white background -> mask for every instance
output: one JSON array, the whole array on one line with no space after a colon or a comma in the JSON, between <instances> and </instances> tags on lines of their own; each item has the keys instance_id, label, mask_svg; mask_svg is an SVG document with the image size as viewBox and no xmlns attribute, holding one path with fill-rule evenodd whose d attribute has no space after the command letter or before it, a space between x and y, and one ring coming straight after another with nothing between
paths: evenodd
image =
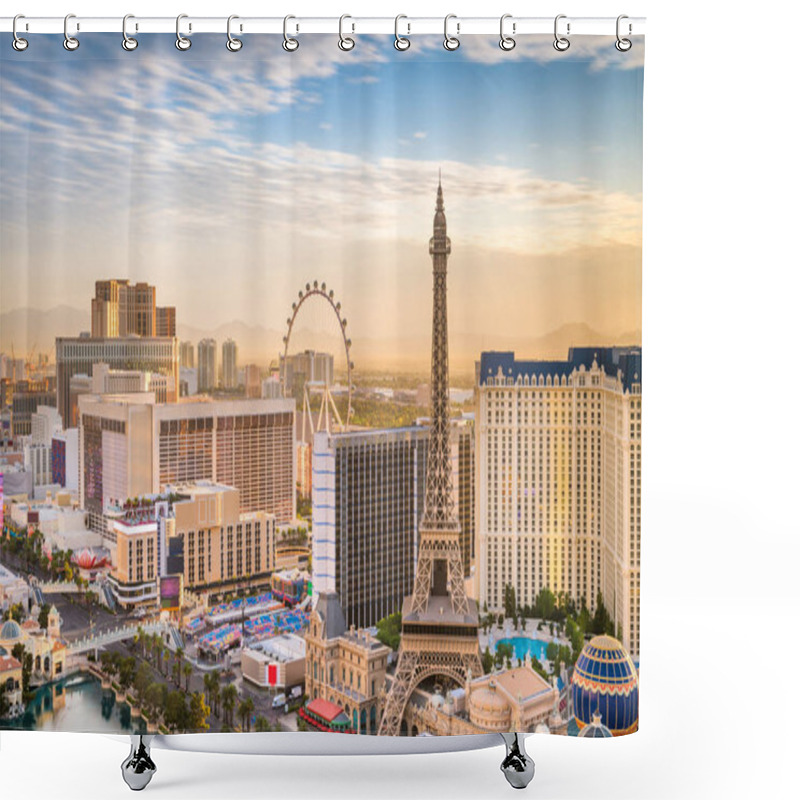
<instances>
[{"instance_id":1,"label":"white background","mask_svg":"<svg viewBox=\"0 0 800 800\"><path fill-rule=\"evenodd\" d=\"M335 3L305 0L283 3L151 2L17 0L2 13L38 16L136 14L141 16L314 15L498 15L648 16L645 79L644 252L644 346L647 369L644 431L641 701L639 734L607 742L539 736L527 740L538 770L527 795L542 798L726 798L796 796L797 780L790 779L798 742L797 640L799 571L797 373L798 249L797 69L795 45L799 24L797 3L592 2L542 3L417 0ZM281 797L372 798L508 797L512 793L499 772L501 749L469 753L405 757L301 758L155 753L159 771L146 793L165 798ZM128 747L99 736L3 732L0 756L0 798L105 798L128 795L118 769Z\"/></svg>"}]
</instances>

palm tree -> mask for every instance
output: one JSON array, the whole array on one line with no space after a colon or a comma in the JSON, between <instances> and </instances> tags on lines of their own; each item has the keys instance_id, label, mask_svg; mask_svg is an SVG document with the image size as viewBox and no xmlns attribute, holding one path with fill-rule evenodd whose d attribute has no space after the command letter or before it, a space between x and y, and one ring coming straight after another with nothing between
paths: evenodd
<instances>
[{"instance_id":1,"label":"palm tree","mask_svg":"<svg viewBox=\"0 0 800 800\"><path fill-rule=\"evenodd\" d=\"M221 693L223 710L224 710L224 719L227 725L233 726L233 713L238 697L238 692L235 685L229 684L223 688Z\"/></svg>"},{"instance_id":2,"label":"palm tree","mask_svg":"<svg viewBox=\"0 0 800 800\"><path fill-rule=\"evenodd\" d=\"M215 715L219 718L220 688L220 671L216 669L211 672L204 675L204 684L208 692L209 703L212 705Z\"/></svg>"},{"instance_id":3,"label":"palm tree","mask_svg":"<svg viewBox=\"0 0 800 800\"><path fill-rule=\"evenodd\" d=\"M254 703L251 697L247 697L239 703L237 714L241 721L245 731L249 732L250 728L250 717L254 709Z\"/></svg>"},{"instance_id":4,"label":"palm tree","mask_svg":"<svg viewBox=\"0 0 800 800\"><path fill-rule=\"evenodd\" d=\"M189 691L190 680L193 673L193 669L190 663L186 662L183 666L183 674L186 680L186 691Z\"/></svg>"},{"instance_id":5,"label":"palm tree","mask_svg":"<svg viewBox=\"0 0 800 800\"><path fill-rule=\"evenodd\" d=\"M156 660L157 668L160 672L162 668L162 655L164 648L164 644L162 639L158 635L154 635L153 642L153 649Z\"/></svg>"},{"instance_id":6,"label":"palm tree","mask_svg":"<svg viewBox=\"0 0 800 800\"><path fill-rule=\"evenodd\" d=\"M173 662L172 671L173 681L180 687L181 662L177 659Z\"/></svg>"}]
</instances>

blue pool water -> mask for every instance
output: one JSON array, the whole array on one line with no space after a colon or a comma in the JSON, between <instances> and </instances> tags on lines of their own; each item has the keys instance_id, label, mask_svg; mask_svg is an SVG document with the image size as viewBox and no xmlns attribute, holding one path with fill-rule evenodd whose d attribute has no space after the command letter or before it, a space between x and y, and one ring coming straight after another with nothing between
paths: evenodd
<instances>
[{"instance_id":1,"label":"blue pool water","mask_svg":"<svg viewBox=\"0 0 800 800\"><path fill-rule=\"evenodd\" d=\"M547 642L538 639L525 637L502 638L495 644L495 652L499 644L509 644L513 647L515 658L524 659L527 653L529 653L540 661L546 660L546 652Z\"/></svg>"}]
</instances>

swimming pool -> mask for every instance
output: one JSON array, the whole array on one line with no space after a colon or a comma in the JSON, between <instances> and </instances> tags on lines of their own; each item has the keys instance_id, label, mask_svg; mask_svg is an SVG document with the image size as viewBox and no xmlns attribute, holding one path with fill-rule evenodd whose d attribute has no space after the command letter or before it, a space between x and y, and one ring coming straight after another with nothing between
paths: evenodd
<instances>
[{"instance_id":1,"label":"swimming pool","mask_svg":"<svg viewBox=\"0 0 800 800\"><path fill-rule=\"evenodd\" d=\"M515 659L521 659L524 661L526 654L529 653L534 656L541 662L546 661L546 654L547 642L538 639L525 637L501 638L495 645L495 653L498 645L503 644L510 644L513 649ZM559 690L562 690L564 685L560 676L557 680Z\"/></svg>"},{"instance_id":2,"label":"swimming pool","mask_svg":"<svg viewBox=\"0 0 800 800\"><path fill-rule=\"evenodd\" d=\"M495 652L499 644L510 644L513 648L515 658L524 660L527 653L529 653L540 661L546 660L546 654L547 642L535 638L523 637L501 638L495 645Z\"/></svg>"}]
</instances>

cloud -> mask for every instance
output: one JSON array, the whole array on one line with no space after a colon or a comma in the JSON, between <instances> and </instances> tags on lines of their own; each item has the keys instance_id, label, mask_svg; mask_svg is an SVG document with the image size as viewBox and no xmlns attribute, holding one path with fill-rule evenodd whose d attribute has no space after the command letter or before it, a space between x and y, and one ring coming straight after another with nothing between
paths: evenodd
<instances>
[{"instance_id":1,"label":"cloud","mask_svg":"<svg viewBox=\"0 0 800 800\"><path fill-rule=\"evenodd\" d=\"M183 302L182 316L261 318L282 310L285 296L296 295L297 276L326 278L349 296L409 298L404 276L428 273L427 253L438 169L442 168L446 209L456 257L470 264L513 264L513 274L523 276L529 263L559 263L575 251L632 253L625 275L633 274L641 242L641 197L584 180L553 180L517 163L499 163L488 154L471 158L411 158L409 145L426 139L426 129L384 140L368 138L358 154L311 142L333 124L301 111L332 86L365 65L396 57L388 41L359 36L356 50L341 54L333 37L301 36L300 52L285 55L276 36L255 45L249 38L240 54L209 58L198 39L188 53L162 52L143 58L123 52L116 36L104 57L75 62L73 53L31 71L30 65L4 60L1 66L0 160L3 184L0 247L4 307L65 299L82 308L97 275L124 275L157 283L165 302ZM403 307L385 312L365 301L359 317L362 329L403 324ZM496 55L484 53L479 39L465 38L461 51L473 60L507 57L491 38ZM615 312L611 281L606 304L609 319ZM502 300L497 297L493 324L503 317ZM475 287L466 284L459 290L466 297ZM163 49L176 51L169 36ZM527 57L546 57L534 48ZM297 113L279 115L290 106Z\"/></svg>"}]
</instances>

